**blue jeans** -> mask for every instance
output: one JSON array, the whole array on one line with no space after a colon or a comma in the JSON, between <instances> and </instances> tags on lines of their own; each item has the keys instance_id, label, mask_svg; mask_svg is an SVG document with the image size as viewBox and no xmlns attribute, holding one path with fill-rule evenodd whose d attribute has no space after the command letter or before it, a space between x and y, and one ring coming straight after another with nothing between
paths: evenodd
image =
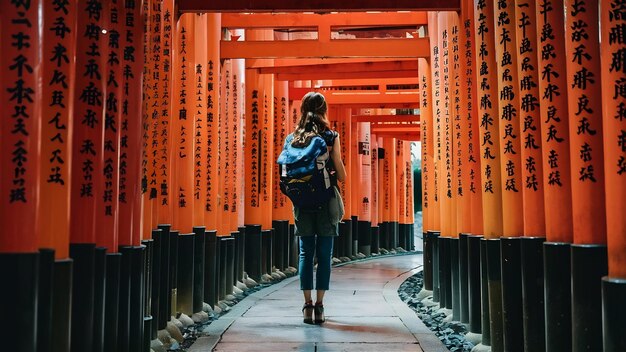
<instances>
[{"instance_id":1,"label":"blue jeans","mask_svg":"<svg viewBox=\"0 0 626 352\"><path fill-rule=\"evenodd\" d=\"M313 290L313 276L314 256L317 256L317 260L318 264L316 274L316 290L328 290L330 281L331 261L334 236L318 236L312 235L310 236L300 236L300 243L299 265L300 285L301 290Z\"/></svg>"}]
</instances>

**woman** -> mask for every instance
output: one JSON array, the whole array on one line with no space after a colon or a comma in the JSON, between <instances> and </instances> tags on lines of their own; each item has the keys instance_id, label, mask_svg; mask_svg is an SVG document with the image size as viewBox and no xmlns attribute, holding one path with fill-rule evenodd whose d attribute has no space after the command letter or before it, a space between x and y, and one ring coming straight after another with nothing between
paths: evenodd
<instances>
[{"instance_id":1,"label":"woman","mask_svg":"<svg viewBox=\"0 0 626 352\"><path fill-rule=\"evenodd\" d=\"M325 322L323 302L324 294L329 288L333 242L334 237L338 236L338 224L331 222L328 204L323 204L313 210L305 210L294 207L294 216L296 230L295 234L300 237L299 271L300 279L300 287L303 292L305 301L303 309L304 322L310 324L314 322L318 324ZM340 153L340 141L337 132L331 130L327 118L327 105L323 95L316 92L309 92L302 99L300 120L293 134L292 146L301 147L308 145L314 136L319 135L326 141L330 155L329 164L337 180L344 182L346 174ZM316 291L316 303L312 301L314 254L317 254Z\"/></svg>"}]
</instances>

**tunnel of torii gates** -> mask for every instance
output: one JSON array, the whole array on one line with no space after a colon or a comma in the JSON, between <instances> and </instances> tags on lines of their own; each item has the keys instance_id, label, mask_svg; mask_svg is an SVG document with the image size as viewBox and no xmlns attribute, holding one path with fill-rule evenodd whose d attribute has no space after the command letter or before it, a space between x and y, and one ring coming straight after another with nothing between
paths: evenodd
<instances>
[{"instance_id":1,"label":"tunnel of torii gates","mask_svg":"<svg viewBox=\"0 0 626 352\"><path fill-rule=\"evenodd\" d=\"M424 288L444 307L495 351L626 351L626 47L626 3L622 0L466 0L363 2L360 8L318 0L304 2L231 0L227 2L182 0L0 1L0 115L0 242L3 351L149 351L149 343L176 313L195 314L206 304L216 308L247 277L259 282L274 271L298 266L291 205L278 189L276 159L286 135L294 129L303 93L318 89L328 98L330 125L340 133L348 181L340 185L346 210L334 256L377 253L383 248L413 248L413 184L409 142L421 140L424 241Z\"/></svg>"}]
</instances>

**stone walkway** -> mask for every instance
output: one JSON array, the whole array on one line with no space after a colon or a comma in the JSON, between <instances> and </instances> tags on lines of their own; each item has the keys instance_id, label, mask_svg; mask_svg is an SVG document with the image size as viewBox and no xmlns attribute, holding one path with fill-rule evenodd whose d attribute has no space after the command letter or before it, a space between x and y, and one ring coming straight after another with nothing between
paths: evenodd
<instances>
[{"instance_id":1,"label":"stone walkway","mask_svg":"<svg viewBox=\"0 0 626 352\"><path fill-rule=\"evenodd\" d=\"M422 254L380 258L353 263L332 268L331 289L325 298L326 323L321 326L302 323L301 309L303 301L297 277L290 278L253 294L234 306L232 310L208 326L204 332L209 335L197 340L189 351L193 352L300 351L418 351L431 352L447 350L436 337L398 297L397 288L408 277L419 271L422 265Z\"/></svg>"}]
</instances>

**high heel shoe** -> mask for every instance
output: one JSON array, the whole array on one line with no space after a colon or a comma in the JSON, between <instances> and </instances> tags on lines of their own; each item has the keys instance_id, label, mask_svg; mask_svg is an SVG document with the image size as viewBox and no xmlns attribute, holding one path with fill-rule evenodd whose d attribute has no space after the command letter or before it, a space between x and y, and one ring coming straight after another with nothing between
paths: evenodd
<instances>
[{"instance_id":1,"label":"high heel shoe","mask_svg":"<svg viewBox=\"0 0 626 352\"><path fill-rule=\"evenodd\" d=\"M315 307L314 305L314 316L315 316L314 320L315 324L321 324L325 322L324 309L324 308L323 304L319 303L316 303Z\"/></svg>"},{"instance_id":2,"label":"high heel shoe","mask_svg":"<svg viewBox=\"0 0 626 352\"><path fill-rule=\"evenodd\" d=\"M302 309L303 315L303 322L307 324L313 324L313 317L314 305L310 302L306 302L308 303L305 303Z\"/></svg>"}]
</instances>

